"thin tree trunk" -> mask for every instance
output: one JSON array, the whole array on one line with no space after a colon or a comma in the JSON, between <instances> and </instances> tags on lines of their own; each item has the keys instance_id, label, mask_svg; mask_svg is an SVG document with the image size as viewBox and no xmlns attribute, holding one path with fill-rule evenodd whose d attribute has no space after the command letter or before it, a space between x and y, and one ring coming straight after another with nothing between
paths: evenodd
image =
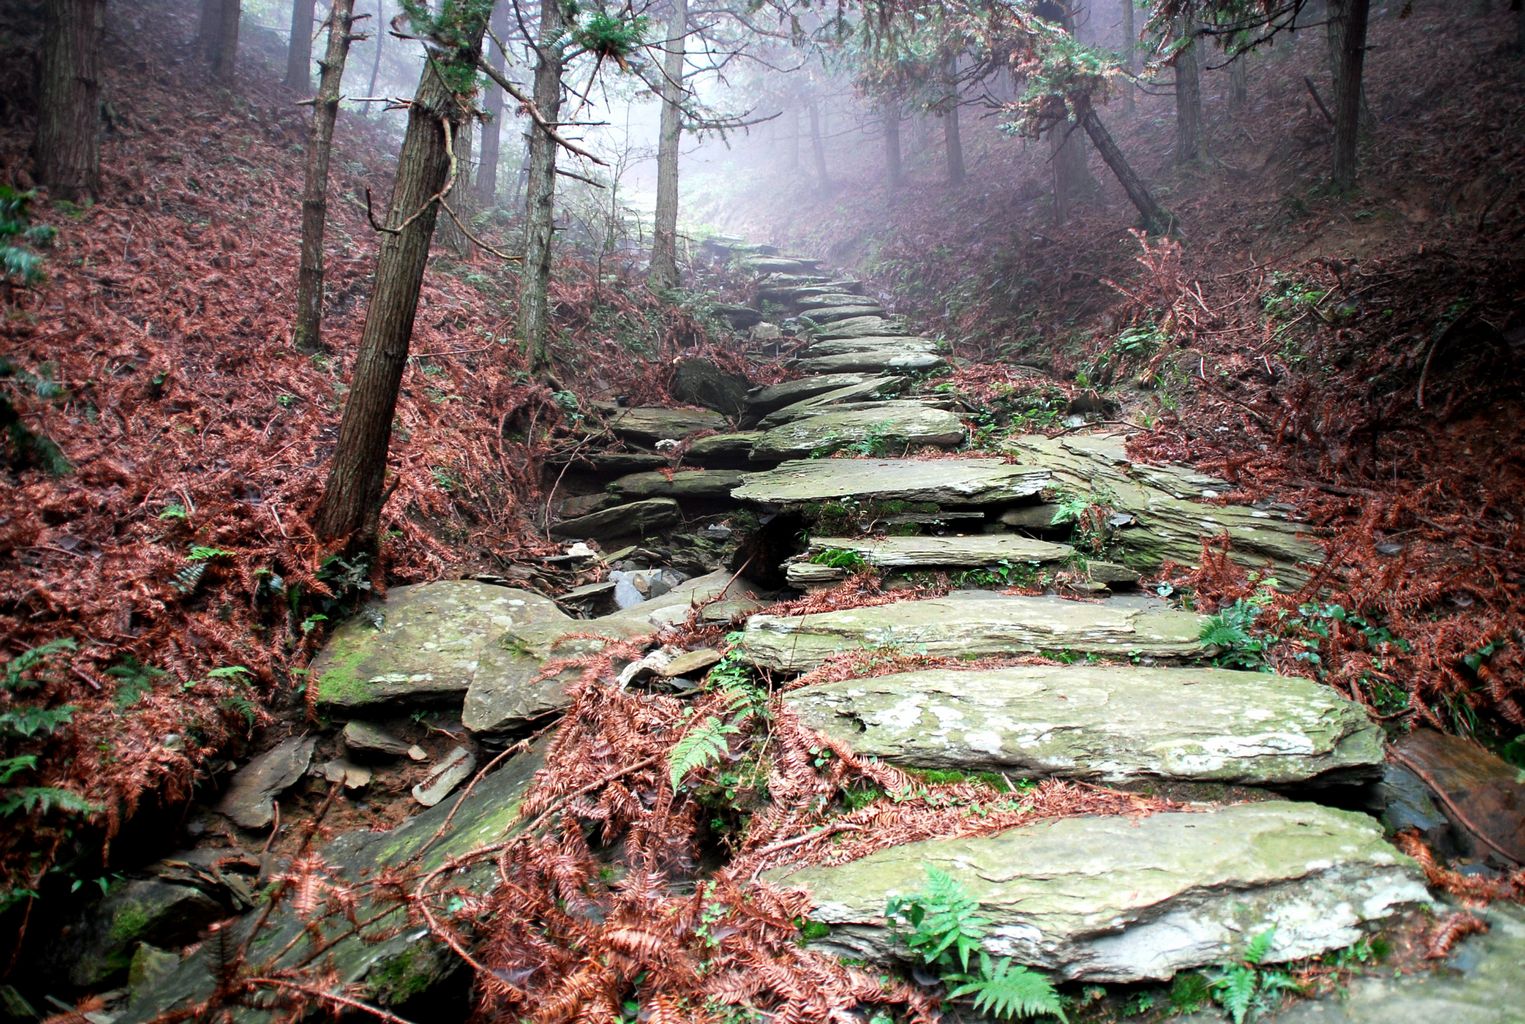
<instances>
[{"instance_id":1,"label":"thin tree trunk","mask_svg":"<svg viewBox=\"0 0 1525 1024\"><path fill-rule=\"evenodd\" d=\"M528 175L525 253L522 270L519 315L519 329L530 371L539 372L549 365L549 284L551 272L557 146L545 131L531 127L529 143L530 170ZM537 44L538 56L534 76L534 100L545 121L555 123L560 115L563 61L559 40L565 30L560 0L541 0L541 20Z\"/></svg>"},{"instance_id":2,"label":"thin tree trunk","mask_svg":"<svg viewBox=\"0 0 1525 1024\"><path fill-rule=\"evenodd\" d=\"M648 286L655 291L675 289L680 283L676 257L679 192L679 155L683 115L685 50L688 11L687 0L674 0L664 48L663 80L660 93L662 103L659 138L656 203Z\"/></svg>"},{"instance_id":3,"label":"thin tree trunk","mask_svg":"<svg viewBox=\"0 0 1525 1024\"><path fill-rule=\"evenodd\" d=\"M315 518L316 533L324 542L347 538L352 548L371 548L376 541L394 412L408 351L438 206L434 199L446 182L448 170L445 125L452 131L464 120L464 108L437 71L441 58L456 66L475 66L488 13L478 5L463 4L457 31L458 48L425 64L410 112L386 223L393 230L383 233L370 302L330 473Z\"/></svg>"},{"instance_id":4,"label":"thin tree trunk","mask_svg":"<svg viewBox=\"0 0 1525 1024\"><path fill-rule=\"evenodd\" d=\"M884 143L887 180L890 187L898 187L904 180L900 130L901 116L899 101L895 99L887 99L882 104L882 118L884 129Z\"/></svg>"},{"instance_id":5,"label":"thin tree trunk","mask_svg":"<svg viewBox=\"0 0 1525 1024\"><path fill-rule=\"evenodd\" d=\"M367 96L374 97L377 89L384 42L388 27L385 16L384 0L377 0L377 9L374 35L375 39L375 47L369 81Z\"/></svg>"},{"instance_id":6,"label":"thin tree trunk","mask_svg":"<svg viewBox=\"0 0 1525 1024\"><path fill-rule=\"evenodd\" d=\"M1072 120L1055 125L1049 132L1054 187L1056 224L1064 224L1081 199L1097 190L1097 183L1089 171L1084 133L1078 131L1077 123Z\"/></svg>"},{"instance_id":7,"label":"thin tree trunk","mask_svg":"<svg viewBox=\"0 0 1525 1024\"><path fill-rule=\"evenodd\" d=\"M816 99L812 95L807 105L811 147L813 155L819 190L823 193L829 191L830 186L821 126L821 117Z\"/></svg>"},{"instance_id":8,"label":"thin tree trunk","mask_svg":"<svg viewBox=\"0 0 1525 1024\"><path fill-rule=\"evenodd\" d=\"M76 201L94 198L99 188L100 165L99 136L101 80L100 43L104 22L105 0L48 0L41 56L38 123L34 149L39 179L55 197Z\"/></svg>"},{"instance_id":9,"label":"thin tree trunk","mask_svg":"<svg viewBox=\"0 0 1525 1024\"><path fill-rule=\"evenodd\" d=\"M1361 119L1363 69L1370 0L1331 0L1329 7L1331 45L1338 44L1334 84L1335 127L1334 132L1333 183L1338 190L1353 189L1357 174L1357 148Z\"/></svg>"},{"instance_id":10,"label":"thin tree trunk","mask_svg":"<svg viewBox=\"0 0 1525 1024\"><path fill-rule=\"evenodd\" d=\"M471 213L472 176L473 124L467 120L453 138L453 154L455 165L455 174L452 186L444 201L448 206L438 224L437 235L439 244L460 259L469 259L472 254L472 243L463 228Z\"/></svg>"},{"instance_id":11,"label":"thin tree trunk","mask_svg":"<svg viewBox=\"0 0 1525 1024\"><path fill-rule=\"evenodd\" d=\"M948 183L956 187L964 182L966 175L959 120L959 100L957 78L957 54L948 57L945 70L946 98L946 107L943 112L944 122L944 137Z\"/></svg>"},{"instance_id":12,"label":"thin tree trunk","mask_svg":"<svg viewBox=\"0 0 1525 1024\"><path fill-rule=\"evenodd\" d=\"M333 0L329 20L327 48L321 64L320 81L307 148L302 213L301 251L298 284L294 345L299 351L314 352L323 350L321 323L324 288L324 238L327 202L326 198L332 138L341 95L343 74L350 44L353 40L353 0Z\"/></svg>"},{"instance_id":13,"label":"thin tree trunk","mask_svg":"<svg viewBox=\"0 0 1525 1024\"><path fill-rule=\"evenodd\" d=\"M210 63L216 53L220 42L223 11L223 0L201 0L199 11L198 29L196 39L197 50L204 62Z\"/></svg>"},{"instance_id":14,"label":"thin tree trunk","mask_svg":"<svg viewBox=\"0 0 1525 1024\"><path fill-rule=\"evenodd\" d=\"M217 31L208 62L213 81L227 88L232 88L235 78L241 10L241 0L214 0L220 8L216 23Z\"/></svg>"},{"instance_id":15,"label":"thin tree trunk","mask_svg":"<svg viewBox=\"0 0 1525 1024\"><path fill-rule=\"evenodd\" d=\"M1201 44L1193 38L1195 26L1191 19L1184 16L1177 20L1177 27L1183 38L1192 40L1183 50L1179 51L1174 61L1177 123L1175 161L1179 164L1196 163L1202 159L1202 117L1198 50Z\"/></svg>"},{"instance_id":16,"label":"thin tree trunk","mask_svg":"<svg viewBox=\"0 0 1525 1024\"><path fill-rule=\"evenodd\" d=\"M496 202L498 168L500 159L502 126L506 102L504 90L494 82L486 84L485 109L488 117L481 130L480 158L476 174L477 202L484 208L492 208ZM495 5L491 23L493 33L500 41L507 35L510 3L503 0ZM495 44L483 44L489 47L489 61L495 69L502 74L506 66L506 54Z\"/></svg>"},{"instance_id":17,"label":"thin tree trunk","mask_svg":"<svg viewBox=\"0 0 1525 1024\"><path fill-rule=\"evenodd\" d=\"M1242 112L1248 101L1247 60L1247 55L1242 54L1232 60L1229 66L1230 77L1229 104L1230 110L1236 113Z\"/></svg>"},{"instance_id":18,"label":"thin tree trunk","mask_svg":"<svg viewBox=\"0 0 1525 1024\"><path fill-rule=\"evenodd\" d=\"M1137 30L1135 20L1134 0L1121 0L1122 14L1123 54L1126 69L1130 75L1136 74ZM1122 89L1123 110L1130 112L1134 109L1135 100L1134 87L1131 82L1125 82Z\"/></svg>"},{"instance_id":19,"label":"thin tree trunk","mask_svg":"<svg viewBox=\"0 0 1525 1024\"><path fill-rule=\"evenodd\" d=\"M789 158L788 167L792 170L798 170L801 166L801 147L800 142L802 133L799 107L795 106L791 110L791 121L793 129L789 139L789 146L788 150Z\"/></svg>"},{"instance_id":20,"label":"thin tree trunk","mask_svg":"<svg viewBox=\"0 0 1525 1024\"><path fill-rule=\"evenodd\" d=\"M293 0L287 68L284 83L285 87L294 91L305 93L311 88L311 71L313 27L315 0Z\"/></svg>"},{"instance_id":21,"label":"thin tree trunk","mask_svg":"<svg viewBox=\"0 0 1525 1024\"><path fill-rule=\"evenodd\" d=\"M1161 208L1144 183L1131 168L1093 109L1087 109L1080 122L1105 162L1119 180L1128 196L1140 213L1144 229L1151 233L1163 233L1172 227L1173 219Z\"/></svg>"}]
</instances>

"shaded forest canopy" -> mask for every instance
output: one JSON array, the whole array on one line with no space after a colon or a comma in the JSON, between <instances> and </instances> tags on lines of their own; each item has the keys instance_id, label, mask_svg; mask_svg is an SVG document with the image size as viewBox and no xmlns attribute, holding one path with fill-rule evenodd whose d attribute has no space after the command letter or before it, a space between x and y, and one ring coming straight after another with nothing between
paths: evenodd
<instances>
[{"instance_id":1,"label":"shaded forest canopy","mask_svg":"<svg viewBox=\"0 0 1525 1024\"><path fill-rule=\"evenodd\" d=\"M169 852L239 759L327 723L307 666L344 617L396 586L470 577L554 596L586 582L553 532L582 458L610 444L620 408L693 404L676 370L699 359L756 387L795 378L812 323L788 319L782 339L752 329L737 310L783 319L730 237L813 257L868 293L834 298L891 305L948 358L905 389L956 411L968 452L1010 459L1013 437L1121 425L1135 462L1189 464L1230 484L1214 500L1261 504L1308 526L1324 557L1307 582L1270 580L1207 538L1196 564L1166 563L1140 589L1232 620L1244 666L1318 679L1396 735L1421 727L1469 738L1525 768L1525 314L1525 16L1519 5L1342 0L792 4L302 0L0 2L0 457L0 821L0 905L13 970L113 877ZM705 1020L700 996L788 1006L790 985L908 1019L932 1019L935 999L793 945L804 905L752 885L783 849L826 860L811 830L870 828L851 794L911 792L911 775L827 744L783 713L762 735L729 689L641 702L605 682L642 652L611 645L579 666L584 684L549 743L550 781L525 801L539 834L503 854L526 881L496 911L545 924L545 940L501 922L476 997L483 1017L531 1012L512 976L533 960L566 998L535 1019L561 1019L632 995L656 914L689 937L642 1007ZM724 722L775 757L747 851L713 881L691 881L710 811L667 770L678 718ZM1161 812L1172 804L1046 781L1031 803L991 811L1007 828L1040 816ZM996 790L956 779L896 819L898 842L949 834L959 800L995 808ZM725 985L706 978L703 915L752 902ZM859 578L779 607L780 616L895 601L891 591ZM565 891L598 891L617 911L598 926L565 911ZM617 897L597 858L626 840L635 852ZM680 636L730 652L724 628L695 619ZM283 990L295 1012L341 1007L318 992ZM764 554L761 540L729 567L762 578ZM318 833L275 846L301 863ZM596 971L582 951L601 942L616 952ZM301 886L301 870L277 875L280 899ZM778 969L753 992L735 977ZM331 794L334 819L364 822Z\"/></svg>"}]
</instances>

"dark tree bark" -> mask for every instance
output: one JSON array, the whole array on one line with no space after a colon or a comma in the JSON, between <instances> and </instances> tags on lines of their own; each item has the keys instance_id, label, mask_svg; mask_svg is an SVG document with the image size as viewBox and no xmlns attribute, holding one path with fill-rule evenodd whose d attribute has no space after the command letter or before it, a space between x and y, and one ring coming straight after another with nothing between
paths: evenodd
<instances>
[{"instance_id":1,"label":"dark tree bark","mask_svg":"<svg viewBox=\"0 0 1525 1024\"><path fill-rule=\"evenodd\" d=\"M341 95L343 73L353 35L353 0L332 0L326 51L321 64L321 76L307 148L302 213L302 230L294 344L302 352L322 351L321 322L324 287L324 238L327 204L326 200L332 138Z\"/></svg>"},{"instance_id":2,"label":"dark tree bark","mask_svg":"<svg viewBox=\"0 0 1525 1024\"><path fill-rule=\"evenodd\" d=\"M688 22L688 0L672 0L672 8L664 50L663 78L660 93L662 103L659 136L656 202L648 286L658 291L676 288L680 283L676 257L679 196L679 162L683 115L685 50Z\"/></svg>"},{"instance_id":3,"label":"dark tree bark","mask_svg":"<svg viewBox=\"0 0 1525 1024\"><path fill-rule=\"evenodd\" d=\"M76 201L93 199L100 184L99 134L101 81L100 46L106 0L48 0L45 9L46 18L41 53L38 124L34 150L39 180L56 197Z\"/></svg>"},{"instance_id":4,"label":"dark tree bark","mask_svg":"<svg viewBox=\"0 0 1525 1024\"><path fill-rule=\"evenodd\" d=\"M529 172L526 187L526 227L519 307L519 332L531 372L540 372L549 365L550 314L548 292L551 272L557 145L547 132L535 126L529 132ZM559 0L541 0L533 99L544 120L554 124L560 115L564 58L560 40L564 32L564 14Z\"/></svg>"},{"instance_id":5,"label":"dark tree bark","mask_svg":"<svg viewBox=\"0 0 1525 1024\"><path fill-rule=\"evenodd\" d=\"M819 189L823 193L829 191L831 183L828 173L821 124L821 116L816 99L812 96L807 103L807 109L811 146Z\"/></svg>"},{"instance_id":6,"label":"dark tree bark","mask_svg":"<svg viewBox=\"0 0 1525 1024\"><path fill-rule=\"evenodd\" d=\"M894 99L887 99L881 105L884 136L884 144L887 182L892 187L898 187L904 181L900 133L901 115L899 102Z\"/></svg>"},{"instance_id":7,"label":"dark tree bark","mask_svg":"<svg viewBox=\"0 0 1525 1024\"><path fill-rule=\"evenodd\" d=\"M1248 89L1246 55L1240 54L1229 66L1230 77L1229 100L1230 110L1237 113L1242 112L1247 103L1248 97Z\"/></svg>"},{"instance_id":8,"label":"dark tree bark","mask_svg":"<svg viewBox=\"0 0 1525 1024\"><path fill-rule=\"evenodd\" d=\"M312 40L315 0L293 0L287 67L283 85L290 90L306 93L311 87ZM353 9L352 3L348 6Z\"/></svg>"},{"instance_id":9,"label":"dark tree bark","mask_svg":"<svg viewBox=\"0 0 1525 1024\"><path fill-rule=\"evenodd\" d=\"M425 65L408 117L408 126L399 159L368 310L329 477L315 517L316 534L324 541L347 539L352 549L372 548L376 541L393 418L438 208L436 200L448 173L446 126L453 132L467 116L465 108L438 73L440 66L475 67L489 12L479 5L461 4L456 49L438 54Z\"/></svg>"},{"instance_id":10,"label":"dark tree bark","mask_svg":"<svg viewBox=\"0 0 1525 1024\"><path fill-rule=\"evenodd\" d=\"M1136 60L1137 40L1134 0L1121 0L1122 14L1123 55L1127 71L1131 75L1137 72ZM1124 110L1131 112L1135 104L1134 87L1130 81L1122 86L1122 100Z\"/></svg>"},{"instance_id":11,"label":"dark tree bark","mask_svg":"<svg viewBox=\"0 0 1525 1024\"><path fill-rule=\"evenodd\" d=\"M215 83L230 88L234 81L242 0L202 0L198 33L198 45Z\"/></svg>"},{"instance_id":12,"label":"dark tree bark","mask_svg":"<svg viewBox=\"0 0 1525 1024\"><path fill-rule=\"evenodd\" d=\"M945 72L946 105L942 112L944 120L944 139L948 184L956 186L964 182L966 174L959 119L959 99L957 79L957 54L947 57Z\"/></svg>"},{"instance_id":13,"label":"dark tree bark","mask_svg":"<svg viewBox=\"0 0 1525 1024\"><path fill-rule=\"evenodd\" d=\"M480 156L476 172L476 190L478 203L484 208L492 208L496 203L498 171L501 148L502 125L506 103L506 92L493 81L486 85L485 108L488 118L481 128ZM500 41L507 35L510 3L501 2L495 5L491 26L494 34ZM506 56L497 44L485 44L490 65L501 74L506 68Z\"/></svg>"},{"instance_id":14,"label":"dark tree bark","mask_svg":"<svg viewBox=\"0 0 1525 1024\"><path fill-rule=\"evenodd\" d=\"M1174 59L1177 122L1175 161L1179 164L1199 162L1203 157L1202 134L1202 115L1198 51L1201 43L1193 38L1195 26L1191 19L1184 17L1177 19L1177 28L1183 37L1192 40Z\"/></svg>"},{"instance_id":15,"label":"dark tree bark","mask_svg":"<svg viewBox=\"0 0 1525 1024\"><path fill-rule=\"evenodd\" d=\"M1164 233L1172 228L1173 220L1156 201L1145 184L1132 169L1093 109L1087 109L1081 119L1081 123L1102 157L1122 185L1141 216L1144 229L1151 233Z\"/></svg>"},{"instance_id":16,"label":"dark tree bark","mask_svg":"<svg viewBox=\"0 0 1525 1024\"><path fill-rule=\"evenodd\" d=\"M1096 191L1098 186L1088 167L1085 136L1074 121L1067 121L1054 126L1049 134L1054 191L1055 223L1062 225L1082 199Z\"/></svg>"},{"instance_id":17,"label":"dark tree bark","mask_svg":"<svg viewBox=\"0 0 1525 1024\"><path fill-rule=\"evenodd\" d=\"M1338 190L1353 189L1357 174L1357 149L1361 120L1363 70L1370 0L1329 0L1330 44L1338 46L1334 79L1334 128L1333 183Z\"/></svg>"}]
</instances>

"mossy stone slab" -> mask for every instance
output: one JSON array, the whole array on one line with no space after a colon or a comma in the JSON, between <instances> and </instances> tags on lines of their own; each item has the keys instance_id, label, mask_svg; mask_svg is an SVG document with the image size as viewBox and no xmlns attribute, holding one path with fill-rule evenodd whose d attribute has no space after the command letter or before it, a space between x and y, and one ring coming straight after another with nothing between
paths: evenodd
<instances>
[{"instance_id":1,"label":"mossy stone slab","mask_svg":"<svg viewBox=\"0 0 1525 1024\"><path fill-rule=\"evenodd\" d=\"M742 484L731 493L734 498L771 505L811 505L850 497L858 500L927 502L947 507L973 507L1012 504L1040 493L1052 480L1046 471L1007 463L997 459L975 457L951 459L849 459L792 461L763 472L747 474Z\"/></svg>"},{"instance_id":2,"label":"mossy stone slab","mask_svg":"<svg viewBox=\"0 0 1525 1024\"><path fill-rule=\"evenodd\" d=\"M1013 534L946 535L926 535L859 538L839 537L812 537L805 554L810 555L829 549L853 551L874 567L900 569L927 567L976 567L994 565L1004 562L1038 565L1063 562L1075 556L1075 550L1069 545L1037 540Z\"/></svg>"},{"instance_id":3,"label":"mossy stone slab","mask_svg":"<svg viewBox=\"0 0 1525 1024\"><path fill-rule=\"evenodd\" d=\"M886 401L846 410L827 408L819 412L766 430L753 446L752 459L766 461L824 455L862 445L872 444L896 452L919 446L953 447L963 443L965 434L961 420L951 412L910 401Z\"/></svg>"},{"instance_id":4,"label":"mossy stone slab","mask_svg":"<svg viewBox=\"0 0 1525 1024\"><path fill-rule=\"evenodd\" d=\"M651 472L636 474L620 478L609 485L609 490L621 496L638 498L667 497L675 500L717 498L729 497L730 491L741 483L742 473L735 470L715 469L681 470L673 473Z\"/></svg>"}]
</instances>

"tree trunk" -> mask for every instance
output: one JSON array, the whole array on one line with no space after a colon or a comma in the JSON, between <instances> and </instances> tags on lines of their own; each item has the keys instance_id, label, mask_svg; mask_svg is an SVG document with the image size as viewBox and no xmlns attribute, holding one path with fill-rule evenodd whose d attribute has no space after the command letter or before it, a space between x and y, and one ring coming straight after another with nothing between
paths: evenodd
<instances>
[{"instance_id":1,"label":"tree trunk","mask_svg":"<svg viewBox=\"0 0 1525 1024\"><path fill-rule=\"evenodd\" d=\"M1230 77L1229 100L1230 110L1236 113L1242 112L1247 103L1248 95L1247 66L1246 67L1247 55L1242 54L1232 60L1229 66Z\"/></svg>"},{"instance_id":2,"label":"tree trunk","mask_svg":"<svg viewBox=\"0 0 1525 1024\"><path fill-rule=\"evenodd\" d=\"M551 273L557 143L536 126L530 128L526 226L519 309L519 329L530 371L539 372L549 364L549 283ZM534 102L545 121L555 123L560 115L563 62L563 54L559 40L565 30L560 0L541 0L541 18L537 46L538 55L534 76Z\"/></svg>"},{"instance_id":3,"label":"tree trunk","mask_svg":"<svg viewBox=\"0 0 1525 1024\"><path fill-rule=\"evenodd\" d=\"M900 131L901 119L899 100L892 99L882 102L882 117L884 129L884 140L885 158L888 184L893 188L901 185L904 181Z\"/></svg>"},{"instance_id":4,"label":"tree trunk","mask_svg":"<svg viewBox=\"0 0 1525 1024\"><path fill-rule=\"evenodd\" d=\"M1087 109L1080 122L1105 162L1121 183L1130 199L1141 214L1144 229L1151 233L1163 233L1173 228L1173 218L1160 207L1144 183L1131 168L1093 109Z\"/></svg>"},{"instance_id":5,"label":"tree trunk","mask_svg":"<svg viewBox=\"0 0 1525 1024\"><path fill-rule=\"evenodd\" d=\"M1088 170L1085 135L1077 130L1079 126L1072 119L1054 126L1049 133L1055 203L1055 223L1062 226L1082 198L1096 191L1098 185Z\"/></svg>"},{"instance_id":6,"label":"tree trunk","mask_svg":"<svg viewBox=\"0 0 1525 1024\"><path fill-rule=\"evenodd\" d=\"M496 206L497 183L501 146L502 125L506 103L506 95L503 89L491 80L486 86L485 107L488 118L481 128L480 157L476 173L477 202L485 209ZM506 36L509 27L508 18L510 3L500 2L495 5L491 23L493 33L500 41ZM506 54L495 44L483 44L489 47L489 60L495 70L501 73L506 69Z\"/></svg>"},{"instance_id":7,"label":"tree trunk","mask_svg":"<svg viewBox=\"0 0 1525 1024\"><path fill-rule=\"evenodd\" d=\"M438 207L432 200L443 186L449 169L444 124L453 129L463 121L466 111L436 70L444 60L454 67L475 67L488 15L481 5L462 3L455 33L457 48L426 63L411 107L386 222L391 231L383 233L370 302L330 472L314 523L321 541L347 539L352 549L374 547L384 495L384 480L394 412L405 364Z\"/></svg>"},{"instance_id":8,"label":"tree trunk","mask_svg":"<svg viewBox=\"0 0 1525 1024\"><path fill-rule=\"evenodd\" d=\"M305 93L311 88L311 68L313 27L315 0L293 0L293 4L287 66L284 84L290 90Z\"/></svg>"},{"instance_id":9,"label":"tree trunk","mask_svg":"<svg viewBox=\"0 0 1525 1024\"><path fill-rule=\"evenodd\" d=\"M295 328L293 338L295 348L305 352L322 351L321 322L324 287L324 237L326 218L326 197L332 138L341 95L343 73L352 36L354 0L332 0L326 52L321 65L320 81L307 148L302 209L302 231Z\"/></svg>"},{"instance_id":10,"label":"tree trunk","mask_svg":"<svg viewBox=\"0 0 1525 1024\"><path fill-rule=\"evenodd\" d=\"M203 60L209 63L215 55L221 39L221 26L223 11L223 0L201 0L200 4L196 47Z\"/></svg>"},{"instance_id":11,"label":"tree trunk","mask_svg":"<svg viewBox=\"0 0 1525 1024\"><path fill-rule=\"evenodd\" d=\"M1130 75L1136 74L1137 30L1135 20L1134 0L1121 0L1122 14L1123 55L1126 69ZM1125 82L1122 89L1123 110L1130 112L1135 108L1134 85L1130 82Z\"/></svg>"},{"instance_id":12,"label":"tree trunk","mask_svg":"<svg viewBox=\"0 0 1525 1024\"><path fill-rule=\"evenodd\" d=\"M389 27L385 19L384 0L377 0L377 9L374 35L375 39L375 47L369 81L367 96L374 97L377 89L384 42Z\"/></svg>"},{"instance_id":13,"label":"tree trunk","mask_svg":"<svg viewBox=\"0 0 1525 1024\"><path fill-rule=\"evenodd\" d=\"M830 190L830 184L822 135L820 111L816 100L813 96L808 100L807 109L811 144L819 190L824 193Z\"/></svg>"},{"instance_id":14,"label":"tree trunk","mask_svg":"<svg viewBox=\"0 0 1525 1024\"><path fill-rule=\"evenodd\" d=\"M789 139L789 146L788 150L789 158L788 166L790 170L798 170L801 166L801 151L800 140L802 135L799 110L796 106L791 109L791 121L793 129Z\"/></svg>"},{"instance_id":15,"label":"tree trunk","mask_svg":"<svg viewBox=\"0 0 1525 1024\"><path fill-rule=\"evenodd\" d=\"M682 128L684 92L683 84L688 11L687 0L674 0L664 50L663 79L660 92L662 102L659 139L656 202L648 286L657 292L677 288L680 282L676 259L677 219L679 200L679 150Z\"/></svg>"},{"instance_id":16,"label":"tree trunk","mask_svg":"<svg viewBox=\"0 0 1525 1024\"><path fill-rule=\"evenodd\" d=\"M1516 16L1516 40L1515 49L1518 54L1525 56L1525 4L1517 1L1515 6Z\"/></svg>"},{"instance_id":17,"label":"tree trunk","mask_svg":"<svg viewBox=\"0 0 1525 1024\"><path fill-rule=\"evenodd\" d=\"M100 43L104 21L105 0L48 0L41 56L38 123L34 149L39 179L55 197L76 201L94 198L100 183L99 131L101 79Z\"/></svg>"},{"instance_id":18,"label":"tree trunk","mask_svg":"<svg viewBox=\"0 0 1525 1024\"><path fill-rule=\"evenodd\" d=\"M964 182L966 175L959 120L959 100L957 78L957 55L951 55L947 60L945 73L946 97L946 107L943 112L944 122L944 137L948 183L956 187Z\"/></svg>"},{"instance_id":19,"label":"tree trunk","mask_svg":"<svg viewBox=\"0 0 1525 1024\"><path fill-rule=\"evenodd\" d=\"M1197 52L1201 44L1193 38L1195 23L1184 15L1176 21L1181 37L1193 40L1174 59L1177 123L1175 161L1179 164L1200 162L1202 155L1202 117L1200 83L1200 71Z\"/></svg>"},{"instance_id":20,"label":"tree trunk","mask_svg":"<svg viewBox=\"0 0 1525 1024\"><path fill-rule=\"evenodd\" d=\"M1357 174L1357 147L1361 118L1363 68L1370 0L1330 0L1329 9L1331 44L1338 44L1334 83L1335 125L1334 130L1333 183L1338 190L1353 189Z\"/></svg>"},{"instance_id":21,"label":"tree trunk","mask_svg":"<svg viewBox=\"0 0 1525 1024\"><path fill-rule=\"evenodd\" d=\"M230 89L234 83L242 0L206 0L218 8L212 23L213 32L206 40L206 55L213 82ZM205 5L202 12L205 18Z\"/></svg>"}]
</instances>

